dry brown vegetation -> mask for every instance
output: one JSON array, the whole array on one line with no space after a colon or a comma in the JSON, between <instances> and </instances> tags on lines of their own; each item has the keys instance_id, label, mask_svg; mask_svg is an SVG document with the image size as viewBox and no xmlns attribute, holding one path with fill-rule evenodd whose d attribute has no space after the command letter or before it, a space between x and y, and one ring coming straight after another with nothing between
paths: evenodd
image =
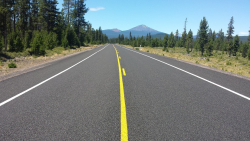
<instances>
[{"instance_id":1,"label":"dry brown vegetation","mask_svg":"<svg viewBox=\"0 0 250 141\"><path fill-rule=\"evenodd\" d=\"M5 54L13 59L8 59L2 56L0 56L0 76L6 75L14 72L19 71L25 70L29 68L43 64L48 62L62 58L70 55L73 54L91 49L96 47L99 45L92 45L92 46L76 48L77 49L70 49L66 50L62 47L58 47L53 49L54 50L47 50L45 56L38 56L40 57L34 56L23 56L23 54L17 53L9 53ZM17 66L17 68L9 68L8 66L11 62L15 63Z\"/></svg>"}]
</instances>

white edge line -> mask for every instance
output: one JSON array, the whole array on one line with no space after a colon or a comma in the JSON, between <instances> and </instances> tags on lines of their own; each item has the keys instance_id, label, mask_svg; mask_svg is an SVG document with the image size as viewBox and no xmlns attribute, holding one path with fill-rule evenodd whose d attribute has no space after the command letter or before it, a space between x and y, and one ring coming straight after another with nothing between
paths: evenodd
<instances>
[{"instance_id":1,"label":"white edge line","mask_svg":"<svg viewBox=\"0 0 250 141\"><path fill-rule=\"evenodd\" d=\"M119 46L121 47L128 50L142 55L148 57L152 59L160 62L167 65L179 70L191 75L196 77L209 83L219 87L232 93L248 100L250 100L250 98L244 95L232 90L220 85L213 82L204 78L199 76L187 71L172 65L157 59L147 55L141 53L127 48L125 47Z\"/></svg>"},{"instance_id":2,"label":"white edge line","mask_svg":"<svg viewBox=\"0 0 250 141\"><path fill-rule=\"evenodd\" d=\"M49 78L43 81L28 89L8 99L0 103L0 107L11 101L24 94L39 86L52 79L65 72L79 64L84 61L91 57L102 50L108 46L106 45L105 47L99 50L86 58L77 63L70 67L64 70Z\"/></svg>"}]
</instances>

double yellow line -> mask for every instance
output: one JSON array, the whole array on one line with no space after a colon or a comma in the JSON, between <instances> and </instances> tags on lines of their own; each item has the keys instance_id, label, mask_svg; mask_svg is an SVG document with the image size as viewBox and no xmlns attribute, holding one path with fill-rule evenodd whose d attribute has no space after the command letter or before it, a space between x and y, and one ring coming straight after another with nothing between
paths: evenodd
<instances>
[{"instance_id":1,"label":"double yellow line","mask_svg":"<svg viewBox=\"0 0 250 141\"><path fill-rule=\"evenodd\" d=\"M121 112L121 141L128 141L128 135L127 124L126 109L125 100L124 91L123 80L122 76L122 72L120 64L120 58L118 54L119 53L115 47L114 44L113 46L116 51L117 58L118 62L119 78L120 82L120 96Z\"/></svg>"}]
</instances>

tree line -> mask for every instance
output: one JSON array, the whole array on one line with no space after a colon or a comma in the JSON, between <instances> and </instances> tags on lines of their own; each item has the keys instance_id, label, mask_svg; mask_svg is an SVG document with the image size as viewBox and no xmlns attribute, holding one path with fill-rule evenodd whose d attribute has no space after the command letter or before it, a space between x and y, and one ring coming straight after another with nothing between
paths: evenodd
<instances>
[{"instance_id":1,"label":"tree line","mask_svg":"<svg viewBox=\"0 0 250 141\"><path fill-rule=\"evenodd\" d=\"M134 47L139 47L141 44L141 47L147 46L154 47L163 47L163 51L168 51L168 48L180 47L184 47L188 54L194 50L197 52L200 52L201 56L212 56L214 51L221 51L228 54L230 56L236 56L240 52L243 58L247 57L250 61L250 29L249 32L248 41L244 43L240 40L239 36L237 35L233 37L234 31L234 21L233 17L231 17L226 35L222 30L222 29L217 32L213 31L209 27L208 22L205 17L201 20L199 28L197 32L196 37L193 36L193 31L190 29L188 32L186 29L187 19L185 19L184 30L180 38L178 28L175 33L171 32L168 36L166 33L163 39L158 39L157 37L152 39L150 32L145 38L144 36L138 37L132 36L130 31L130 37L124 37L123 34L118 36L118 38L113 38L109 40L112 43L117 43L126 45L130 45Z\"/></svg>"},{"instance_id":2,"label":"tree line","mask_svg":"<svg viewBox=\"0 0 250 141\"><path fill-rule=\"evenodd\" d=\"M0 0L0 52L4 51L17 52L21 52L27 49L31 50L31 54L40 55L44 55L46 50L51 50L57 46L61 46L65 48L65 49L73 47L79 47L84 45L84 43L99 44L108 42L108 37L102 33L101 27L98 29L94 29L91 24L85 21L84 16L88 11L88 8L86 7L85 0L64 0L63 8L60 12L57 8L58 3L57 0Z\"/></svg>"}]
</instances>

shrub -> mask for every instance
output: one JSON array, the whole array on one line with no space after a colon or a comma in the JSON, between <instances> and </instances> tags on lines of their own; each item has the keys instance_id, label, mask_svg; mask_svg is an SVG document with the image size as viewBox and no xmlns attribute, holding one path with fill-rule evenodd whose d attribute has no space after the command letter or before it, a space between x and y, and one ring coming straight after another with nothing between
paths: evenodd
<instances>
[{"instance_id":1,"label":"shrub","mask_svg":"<svg viewBox=\"0 0 250 141\"><path fill-rule=\"evenodd\" d=\"M4 66L4 62L3 64L2 60L0 60L0 66Z\"/></svg>"},{"instance_id":2,"label":"shrub","mask_svg":"<svg viewBox=\"0 0 250 141\"><path fill-rule=\"evenodd\" d=\"M206 58L206 61L210 61L209 58Z\"/></svg>"},{"instance_id":3,"label":"shrub","mask_svg":"<svg viewBox=\"0 0 250 141\"><path fill-rule=\"evenodd\" d=\"M53 49L54 52L58 54L61 54L62 52L62 51L66 50L62 47L57 47Z\"/></svg>"},{"instance_id":4,"label":"shrub","mask_svg":"<svg viewBox=\"0 0 250 141\"><path fill-rule=\"evenodd\" d=\"M46 54L47 56L51 56L55 53L51 50L46 50Z\"/></svg>"},{"instance_id":5,"label":"shrub","mask_svg":"<svg viewBox=\"0 0 250 141\"><path fill-rule=\"evenodd\" d=\"M146 51L149 52L149 50Z\"/></svg>"},{"instance_id":6,"label":"shrub","mask_svg":"<svg viewBox=\"0 0 250 141\"><path fill-rule=\"evenodd\" d=\"M136 50L139 50L139 48L136 48Z\"/></svg>"},{"instance_id":7,"label":"shrub","mask_svg":"<svg viewBox=\"0 0 250 141\"><path fill-rule=\"evenodd\" d=\"M226 65L231 65L232 63L228 61L227 60Z\"/></svg>"},{"instance_id":8,"label":"shrub","mask_svg":"<svg viewBox=\"0 0 250 141\"><path fill-rule=\"evenodd\" d=\"M32 51L30 50L32 49L27 48L29 49L27 49L23 52L23 56L26 57L26 56L30 56Z\"/></svg>"},{"instance_id":9,"label":"shrub","mask_svg":"<svg viewBox=\"0 0 250 141\"><path fill-rule=\"evenodd\" d=\"M14 63L12 61L9 65L8 63L8 67L11 68L16 68L18 66Z\"/></svg>"}]
</instances>

